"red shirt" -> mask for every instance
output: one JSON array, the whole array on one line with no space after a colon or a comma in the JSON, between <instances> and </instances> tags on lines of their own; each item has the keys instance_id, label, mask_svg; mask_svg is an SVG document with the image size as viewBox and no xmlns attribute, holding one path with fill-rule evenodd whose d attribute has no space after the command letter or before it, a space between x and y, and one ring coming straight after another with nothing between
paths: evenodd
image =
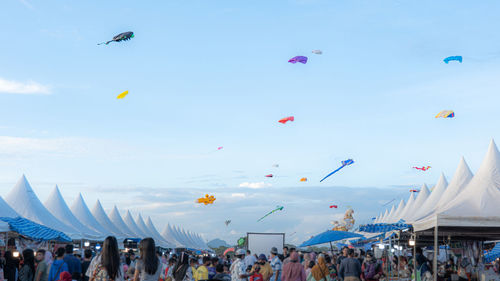
<instances>
[{"instance_id":1,"label":"red shirt","mask_svg":"<svg viewBox=\"0 0 500 281\"><path fill-rule=\"evenodd\" d=\"M258 273L254 273L250 278L250 281L263 281L263 278L262 274Z\"/></svg>"}]
</instances>

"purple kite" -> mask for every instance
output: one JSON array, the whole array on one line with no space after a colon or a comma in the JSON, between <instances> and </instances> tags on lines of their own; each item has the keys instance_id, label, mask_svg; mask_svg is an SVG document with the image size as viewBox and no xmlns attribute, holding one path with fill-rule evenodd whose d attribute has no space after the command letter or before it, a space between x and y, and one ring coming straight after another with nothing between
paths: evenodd
<instances>
[{"instance_id":1,"label":"purple kite","mask_svg":"<svg viewBox=\"0 0 500 281\"><path fill-rule=\"evenodd\" d=\"M303 63L301 64L306 64L308 59L306 56L298 56L294 57L287 61L290 63L293 63L294 64L298 62Z\"/></svg>"}]
</instances>

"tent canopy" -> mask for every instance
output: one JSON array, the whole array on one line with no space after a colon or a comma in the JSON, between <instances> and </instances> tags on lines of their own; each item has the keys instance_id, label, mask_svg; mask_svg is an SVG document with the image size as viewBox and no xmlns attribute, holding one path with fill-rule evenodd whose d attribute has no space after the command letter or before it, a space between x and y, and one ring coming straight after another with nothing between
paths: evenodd
<instances>
[{"instance_id":1,"label":"tent canopy","mask_svg":"<svg viewBox=\"0 0 500 281\"><path fill-rule=\"evenodd\" d=\"M24 175L23 175L5 198L11 207L21 216L32 221L53 229L63 232L73 239L79 239L83 238L80 232L72 227L62 222L50 213L41 202L35 193Z\"/></svg>"},{"instance_id":2,"label":"tent canopy","mask_svg":"<svg viewBox=\"0 0 500 281\"><path fill-rule=\"evenodd\" d=\"M337 241L341 240L345 240L345 239L358 237L359 238L364 238L364 236L356 233L350 232L329 230L327 231L319 234L304 242L299 246L301 247L312 246L314 245Z\"/></svg>"},{"instance_id":3,"label":"tent canopy","mask_svg":"<svg viewBox=\"0 0 500 281\"><path fill-rule=\"evenodd\" d=\"M495 232L490 237L500 234L500 215L498 211L498 202L500 202L500 154L493 140L492 139L487 153L478 171L466 186L463 191L444 208L413 224L415 231L421 231L431 229L437 225L440 233L442 227L455 228L462 228L464 233L470 232L469 235L476 233L484 233L483 237L487 237L491 231Z\"/></svg>"}]
</instances>

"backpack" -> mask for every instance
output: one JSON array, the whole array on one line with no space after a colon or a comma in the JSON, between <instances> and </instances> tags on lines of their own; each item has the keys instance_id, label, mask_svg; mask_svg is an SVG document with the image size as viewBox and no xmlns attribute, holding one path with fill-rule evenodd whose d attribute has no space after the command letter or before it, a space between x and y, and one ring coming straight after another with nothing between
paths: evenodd
<instances>
[{"instance_id":1,"label":"backpack","mask_svg":"<svg viewBox=\"0 0 500 281\"><path fill-rule=\"evenodd\" d=\"M373 279L376 274L377 274L376 270L377 268L377 264L375 263L365 263L365 267L364 274L365 279Z\"/></svg>"}]
</instances>

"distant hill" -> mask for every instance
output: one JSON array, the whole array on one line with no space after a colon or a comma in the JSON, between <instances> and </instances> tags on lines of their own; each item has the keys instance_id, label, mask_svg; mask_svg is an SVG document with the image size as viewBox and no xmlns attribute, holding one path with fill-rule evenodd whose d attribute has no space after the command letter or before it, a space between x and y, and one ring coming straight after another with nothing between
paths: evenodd
<instances>
[{"instance_id":1,"label":"distant hill","mask_svg":"<svg viewBox=\"0 0 500 281\"><path fill-rule=\"evenodd\" d=\"M222 246L226 247L230 247L230 245L226 242L223 240L219 239L215 239L210 241L206 244L211 248L218 248Z\"/></svg>"}]
</instances>

